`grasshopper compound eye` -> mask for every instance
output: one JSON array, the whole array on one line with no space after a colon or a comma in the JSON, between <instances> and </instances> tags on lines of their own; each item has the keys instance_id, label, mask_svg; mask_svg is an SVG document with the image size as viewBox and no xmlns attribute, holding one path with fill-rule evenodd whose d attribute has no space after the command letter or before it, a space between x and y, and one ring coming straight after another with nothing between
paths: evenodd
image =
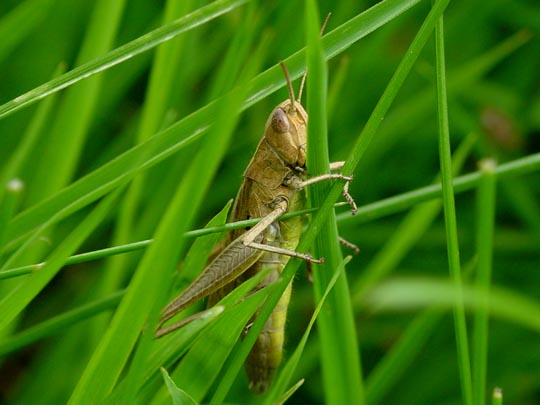
<instances>
[{"instance_id":1,"label":"grasshopper compound eye","mask_svg":"<svg viewBox=\"0 0 540 405\"><path fill-rule=\"evenodd\" d=\"M290 129L290 123L286 113L281 108L277 108L274 112L271 121L271 125L273 130L278 133L287 133Z\"/></svg>"}]
</instances>

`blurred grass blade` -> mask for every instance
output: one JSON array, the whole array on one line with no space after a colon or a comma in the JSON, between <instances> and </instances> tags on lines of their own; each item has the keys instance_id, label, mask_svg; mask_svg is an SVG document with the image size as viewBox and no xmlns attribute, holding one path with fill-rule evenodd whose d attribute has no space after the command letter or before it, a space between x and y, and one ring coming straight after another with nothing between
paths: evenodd
<instances>
[{"instance_id":1,"label":"blurred grass blade","mask_svg":"<svg viewBox=\"0 0 540 405\"><path fill-rule=\"evenodd\" d=\"M426 203L419 204L413 208L401 222L393 234L370 262L356 281L352 289L354 306L359 310L361 307L363 298L368 290L397 266L419 241L440 213L442 208L442 201L438 200L434 200ZM476 136L471 135L463 140L463 141L456 150L453 157L453 172L457 175L461 170L470 154L473 145L476 141ZM440 176L437 176L434 182L440 182Z\"/></svg>"},{"instance_id":2,"label":"blurred grass blade","mask_svg":"<svg viewBox=\"0 0 540 405\"><path fill-rule=\"evenodd\" d=\"M95 74L105 70L154 47L186 31L197 27L251 0L216 0L216 1L184 17L163 26L124 45L84 64L0 106L0 119L49 95Z\"/></svg>"},{"instance_id":3,"label":"blurred grass blade","mask_svg":"<svg viewBox=\"0 0 540 405\"><path fill-rule=\"evenodd\" d=\"M438 19L435 34L436 71L439 136L439 151L445 225L447 244L448 263L451 276L458 292L456 299L454 311L454 318L458 361L463 403L467 405L473 405L472 391L471 368L466 321L462 299L459 295L462 281L454 197L450 139L448 116L444 39L443 16Z\"/></svg>"},{"instance_id":4,"label":"blurred grass blade","mask_svg":"<svg viewBox=\"0 0 540 405\"><path fill-rule=\"evenodd\" d=\"M30 34L47 15L51 7L55 0L26 0L18 4L7 14L0 19L0 38L3 38L0 42L0 62L2 62L10 53L16 47Z\"/></svg>"},{"instance_id":5,"label":"blurred grass blade","mask_svg":"<svg viewBox=\"0 0 540 405\"><path fill-rule=\"evenodd\" d=\"M420 353L426 342L431 336L434 328L438 326L440 321L443 316L437 309L430 309L419 315L408 325L407 329L400 337L399 341L393 345L391 349L372 371L368 377L366 383L366 402L370 404L384 404L384 396L389 393L392 389L406 373L416 356Z\"/></svg>"},{"instance_id":6,"label":"blurred grass blade","mask_svg":"<svg viewBox=\"0 0 540 405\"><path fill-rule=\"evenodd\" d=\"M29 186L27 198L29 204L33 204L47 198L70 182L74 177L90 127L94 111L98 104L100 92L102 88L103 75L80 83L70 88L60 99L47 135L47 142L40 144L41 148L38 158L32 164L34 176L29 179ZM81 64L97 56L110 50L113 46L123 17L126 0L99 0L94 2L89 21L84 33L84 38L78 52L75 64ZM53 80L58 80L63 76L58 76Z\"/></svg>"},{"instance_id":7,"label":"blurred grass blade","mask_svg":"<svg viewBox=\"0 0 540 405\"><path fill-rule=\"evenodd\" d=\"M65 331L65 329L75 324L108 310L113 309L119 302L125 291L120 291L107 297L95 301L59 315L0 341L0 356L4 355L30 345L49 336Z\"/></svg>"},{"instance_id":8,"label":"blurred grass blade","mask_svg":"<svg viewBox=\"0 0 540 405\"><path fill-rule=\"evenodd\" d=\"M9 161L0 169L0 184L6 183L9 179L20 176L23 168L29 164L28 160L31 153L35 148L40 136L43 132L48 119L50 119L51 113L56 105L57 97L54 96L44 101L39 105L23 135L22 139L18 145L16 151L11 155ZM60 64L53 74L53 78L59 75L66 69L64 65ZM2 199L2 190L0 190L0 202Z\"/></svg>"},{"instance_id":9,"label":"blurred grass blade","mask_svg":"<svg viewBox=\"0 0 540 405\"><path fill-rule=\"evenodd\" d=\"M494 231L496 181L494 173L496 165L493 159L484 159L479 164L483 176L478 188L476 205L477 227L477 253L478 259L476 283L478 290L483 291L486 301L475 313L473 333L472 337L473 345L473 400L475 404L486 404L486 386L487 372L489 315L487 311L491 279Z\"/></svg>"},{"instance_id":10,"label":"blurred grass blade","mask_svg":"<svg viewBox=\"0 0 540 405\"><path fill-rule=\"evenodd\" d=\"M353 301L358 312L361 309L365 295L373 285L378 282L391 271L395 269L399 264L413 249L417 245L435 219L441 213L442 205L440 199L415 206L400 223L390 238L371 261L355 284ZM382 399L402 377L431 334L441 317L439 313L431 311L427 311L415 319L390 350L371 372L366 382L366 403L379 403ZM469 156L477 137L471 134L464 139L453 155L453 169L456 174L460 171Z\"/></svg>"},{"instance_id":11,"label":"blurred grass blade","mask_svg":"<svg viewBox=\"0 0 540 405\"><path fill-rule=\"evenodd\" d=\"M239 86L230 90L229 88L219 89L221 91L226 92L226 96L218 100L219 109L215 118L216 120L209 132L208 137L204 139L203 146L210 144L212 145L207 147L211 153L200 155L200 159L199 163L202 171L202 167L211 166L215 174L224 155L225 149L221 150L219 155L217 155L217 163L208 164L207 161L217 154L212 152L221 144L228 145L228 140L232 138L238 121L240 116L239 112L243 101L251 88L250 81L258 69L268 48L268 37L263 37L257 45L257 47L245 64L243 65L241 60L237 60L236 63L222 67L230 70L230 75L235 76L239 71ZM141 377L145 362L145 357L150 356L150 348L153 343L143 335L143 340L139 346L131 370L130 376L131 391L135 392L137 388L141 385ZM191 172L192 179L193 187L197 187L197 172ZM163 306L154 309L152 316L157 317ZM157 322L157 318L151 320ZM214 141L219 138L219 142Z\"/></svg>"},{"instance_id":12,"label":"blurred grass blade","mask_svg":"<svg viewBox=\"0 0 540 405\"><path fill-rule=\"evenodd\" d=\"M182 62L180 56L184 48L185 36L180 36L174 40L161 44L156 50L153 61L142 110L141 117L136 136L136 142L140 143L157 133L162 126L167 111L171 106L171 94L175 89L174 80L178 73L184 71L181 67ZM146 171L135 177L129 187L119 210L113 240L114 245L124 244L133 240L133 236L142 232L136 232L140 217L139 208L147 186L151 183L150 173ZM106 293L117 289L127 277L131 267L130 256L123 255L111 258L108 262L106 272L107 276L103 278L99 290ZM166 4L163 19L164 25L184 16L191 10L193 1L168 0Z\"/></svg>"},{"instance_id":13,"label":"blurred grass blade","mask_svg":"<svg viewBox=\"0 0 540 405\"><path fill-rule=\"evenodd\" d=\"M79 247L92 232L103 220L115 202L121 190L118 190L102 200L90 213L50 255L45 266L38 271L29 276L0 300L0 313L2 313L2 317L0 317L0 330L6 327L28 304L35 296L41 292L60 270L64 264L66 259Z\"/></svg>"},{"instance_id":14,"label":"blurred grass blade","mask_svg":"<svg viewBox=\"0 0 540 405\"><path fill-rule=\"evenodd\" d=\"M374 288L366 298L367 309L374 311L404 311L427 307L437 306L439 310L451 310L459 293L452 281L447 279L423 278L410 278L406 279L400 278L384 282ZM536 332L540 332L540 302L520 293L496 286L491 286L489 297L488 311L491 317L496 317L524 327ZM465 307L468 310L473 311L486 308L486 292L470 286L464 286L462 290Z\"/></svg>"},{"instance_id":15,"label":"blurred grass blade","mask_svg":"<svg viewBox=\"0 0 540 405\"><path fill-rule=\"evenodd\" d=\"M7 182L0 182L0 252L6 241L6 236L5 232L7 223L11 220L17 210L21 194L24 190L24 184L19 178L14 178Z\"/></svg>"}]
</instances>

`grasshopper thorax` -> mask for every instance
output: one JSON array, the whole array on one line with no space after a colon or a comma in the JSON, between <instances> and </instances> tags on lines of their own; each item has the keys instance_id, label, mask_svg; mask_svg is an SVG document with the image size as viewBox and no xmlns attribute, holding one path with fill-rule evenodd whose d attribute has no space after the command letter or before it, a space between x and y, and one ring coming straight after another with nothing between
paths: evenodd
<instances>
[{"instance_id":1,"label":"grasshopper thorax","mask_svg":"<svg viewBox=\"0 0 540 405\"><path fill-rule=\"evenodd\" d=\"M304 108L299 102L295 101L293 106L291 100L288 99L279 104L272 112L266 124L265 139L274 151L284 163L291 167L297 167L304 168L306 161L307 127L307 114Z\"/></svg>"}]
</instances>

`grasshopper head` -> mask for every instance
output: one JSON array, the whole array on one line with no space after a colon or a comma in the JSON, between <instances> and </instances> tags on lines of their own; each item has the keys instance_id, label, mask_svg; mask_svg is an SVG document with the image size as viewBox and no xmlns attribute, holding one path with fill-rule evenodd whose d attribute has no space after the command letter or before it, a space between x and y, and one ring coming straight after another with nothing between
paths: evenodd
<instances>
[{"instance_id":1,"label":"grasshopper head","mask_svg":"<svg viewBox=\"0 0 540 405\"><path fill-rule=\"evenodd\" d=\"M307 127L307 113L299 102L294 101L294 106L293 108L291 100L285 100L274 109L271 114L266 125L265 136L268 143L284 162L291 167L299 167L304 168L306 161Z\"/></svg>"}]
</instances>

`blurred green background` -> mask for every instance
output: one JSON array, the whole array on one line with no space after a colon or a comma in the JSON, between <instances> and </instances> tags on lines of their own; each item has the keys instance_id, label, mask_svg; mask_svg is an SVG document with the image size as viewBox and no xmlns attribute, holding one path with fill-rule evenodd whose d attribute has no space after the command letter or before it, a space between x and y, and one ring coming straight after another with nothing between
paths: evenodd
<instances>
[{"instance_id":1,"label":"blurred green background","mask_svg":"<svg viewBox=\"0 0 540 405\"><path fill-rule=\"evenodd\" d=\"M243 69L252 62L260 73L305 47L304 1L283 2L258 2L242 6L167 41L165 46L142 53L88 79L83 80L28 107L0 118L0 179L21 178L25 188L13 203L9 193L3 193L1 223L0 264L9 269L40 262L64 241L96 204L76 207L46 231L36 228L50 219L50 211L31 210L56 194L59 211L73 202L66 187L183 118L197 112L244 78ZM447 246L443 211L437 208L401 229L411 209L410 205L387 214L370 205L432 184L439 172L435 58L434 41L430 38L355 171L350 190L362 212L351 218L346 208L338 208L340 234L362 250L346 268L351 290L367 403L438 404L462 403L452 312L447 308L427 314L413 303L410 310L375 310L379 295L370 296L386 279L448 278ZM491 157L500 165L527 157L537 158L540 148L540 7L535 0L452 1L444 16L451 149L466 148L460 173L475 172L480 159ZM10 101L61 74L98 57L170 21L209 4L203 1L126 1L6 0L0 2L0 105ZM330 161L345 160L430 9L431 2L421 1L357 42L349 38L346 48L329 61L328 125ZM63 403L70 397L105 330L109 314L67 324L45 338L0 353L0 403ZM491 283L515 294L507 303L510 307L524 297L536 304L540 298L540 177L538 167L498 179ZM79 253L153 238L167 207L201 144L196 140L139 175L75 249ZM66 267L35 291L35 297L20 305L24 312L1 330L0 339L9 340L12 334L124 288L141 260L142 251L112 257L104 253L95 260ZM540 403L539 329L511 314L490 319L487 353L486 399L495 386L502 387L507 404ZM243 112L222 160L188 223L190 229L200 229L236 194L244 171L261 137L268 113L288 95L283 87L258 101ZM473 190L455 194L460 254L465 271L474 272L478 211ZM325 403L325 394L321 379L317 333L314 329L296 375L307 380L290 401L294 403ZM314 309L312 287L301 273L297 274L287 327L286 353L292 353ZM378 3L368 1L318 1L320 15L332 12L327 33ZM420 328L400 361L381 374L378 368L411 327ZM0 280L0 298L7 307L27 275ZM251 400L241 376L230 400L243 403ZM31 235L36 236L24 253L13 258L14 250ZM277 68L269 83L276 88L282 84ZM226 63L239 65L234 76L227 76ZM9 222L27 209L29 221ZM130 166L125 161L117 173L129 173ZM96 190L106 177L96 177ZM145 159L144 151L131 162ZM296 78L301 69L293 64Z\"/></svg>"}]
</instances>

